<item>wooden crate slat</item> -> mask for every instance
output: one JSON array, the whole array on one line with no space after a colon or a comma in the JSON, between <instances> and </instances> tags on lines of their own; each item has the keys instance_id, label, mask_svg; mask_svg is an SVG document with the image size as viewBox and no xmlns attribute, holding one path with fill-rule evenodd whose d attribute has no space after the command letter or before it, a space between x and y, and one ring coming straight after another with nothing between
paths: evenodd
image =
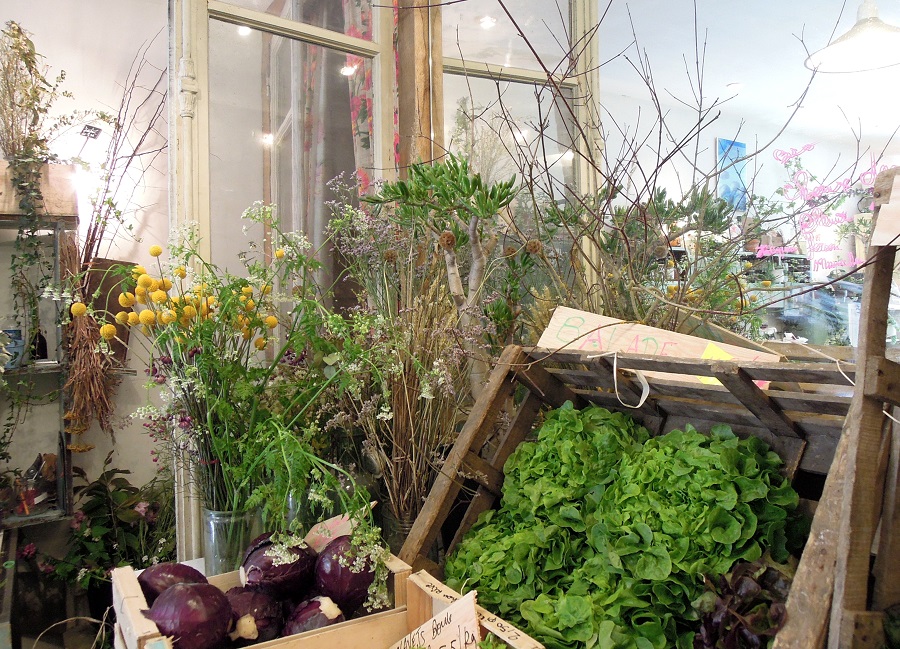
<instances>
[{"instance_id":1,"label":"wooden crate slat","mask_svg":"<svg viewBox=\"0 0 900 649\"><path fill-rule=\"evenodd\" d=\"M864 392L866 396L890 403L895 406L900 404L900 363L881 357L873 357L868 360L864 385Z\"/></svg>"},{"instance_id":2,"label":"wooden crate slat","mask_svg":"<svg viewBox=\"0 0 900 649\"><path fill-rule=\"evenodd\" d=\"M532 429L536 417L544 403L540 397L533 393L529 392L519 407L511 424L498 441L497 445L490 449L489 460L492 466L501 469L513 451L526 437ZM475 524L479 515L492 507L498 498L493 493L480 485L467 508L458 528L446 549L448 554L452 552L461 540L463 534Z\"/></svg>"},{"instance_id":3,"label":"wooden crate slat","mask_svg":"<svg viewBox=\"0 0 900 649\"><path fill-rule=\"evenodd\" d=\"M780 406L768 397L754 382L746 371L735 363L725 362L717 362L712 365L715 377L762 423L773 433L791 437L803 437L802 433L791 419L786 416Z\"/></svg>"},{"instance_id":4,"label":"wooden crate slat","mask_svg":"<svg viewBox=\"0 0 900 649\"><path fill-rule=\"evenodd\" d=\"M487 489L497 496L501 496L501 488L503 480L502 471L496 469L486 460L470 450L463 458L463 466L460 472L461 476L475 480L481 486Z\"/></svg>"},{"instance_id":5,"label":"wooden crate slat","mask_svg":"<svg viewBox=\"0 0 900 649\"><path fill-rule=\"evenodd\" d=\"M402 547L399 555L401 559L414 566L423 549L429 547L435 540L461 488L461 482L458 474L462 467L463 459L470 449L480 449L493 429L500 412L500 407L512 394L515 386L512 376L512 367L519 368L528 358L519 346L508 346L503 352L482 393L475 403L457 439L444 462L441 472L437 476L427 499ZM549 380L556 380L544 371Z\"/></svg>"},{"instance_id":6,"label":"wooden crate slat","mask_svg":"<svg viewBox=\"0 0 900 649\"><path fill-rule=\"evenodd\" d=\"M892 420L891 446L885 482L885 490L882 514L880 536L878 540L878 550L873 571L875 576L873 599L873 608L880 610L900 601L900 550L900 425ZM900 408L894 408L893 413L894 418L900 418Z\"/></svg>"}]
</instances>

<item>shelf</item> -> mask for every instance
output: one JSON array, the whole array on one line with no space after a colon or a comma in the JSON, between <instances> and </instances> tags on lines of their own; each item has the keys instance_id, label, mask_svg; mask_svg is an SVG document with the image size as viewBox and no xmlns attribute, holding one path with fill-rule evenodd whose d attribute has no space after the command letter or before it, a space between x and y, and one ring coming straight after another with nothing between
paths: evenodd
<instances>
[{"instance_id":1,"label":"shelf","mask_svg":"<svg viewBox=\"0 0 900 649\"><path fill-rule=\"evenodd\" d=\"M8 530L60 520L66 517L65 512L57 508L43 512L25 516L21 516L8 514L3 517L3 529Z\"/></svg>"},{"instance_id":2,"label":"shelf","mask_svg":"<svg viewBox=\"0 0 900 649\"><path fill-rule=\"evenodd\" d=\"M19 367L6 369L3 371L4 375L9 375L13 376L20 375L43 374L49 374L58 373L63 371L63 367L58 361L42 360L31 363L27 363Z\"/></svg>"},{"instance_id":3,"label":"shelf","mask_svg":"<svg viewBox=\"0 0 900 649\"><path fill-rule=\"evenodd\" d=\"M39 229L55 229L59 227L62 229L76 229L78 224L78 219L77 215L43 215L39 220ZM27 222L21 214L0 214L0 228L8 229L17 228L22 224L27 224Z\"/></svg>"}]
</instances>

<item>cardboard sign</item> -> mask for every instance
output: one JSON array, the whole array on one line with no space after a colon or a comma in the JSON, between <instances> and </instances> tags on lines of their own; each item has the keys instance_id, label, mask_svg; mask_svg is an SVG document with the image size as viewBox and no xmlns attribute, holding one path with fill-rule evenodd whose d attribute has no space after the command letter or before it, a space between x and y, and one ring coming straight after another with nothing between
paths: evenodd
<instances>
[{"instance_id":1,"label":"cardboard sign","mask_svg":"<svg viewBox=\"0 0 900 649\"><path fill-rule=\"evenodd\" d=\"M581 351L596 354L616 352L683 358L777 362L781 359L778 355L740 347L726 343L714 342L693 336L673 332L565 307L557 307L548 326L541 336L537 346L551 350ZM669 378L676 375L681 379L710 384L719 384L718 380L711 377L668 374ZM649 375L666 373L644 373Z\"/></svg>"},{"instance_id":2,"label":"cardboard sign","mask_svg":"<svg viewBox=\"0 0 900 649\"><path fill-rule=\"evenodd\" d=\"M878 217L870 241L871 246L884 246L889 245L900 246L900 174L894 176L891 193L891 202L880 206Z\"/></svg>"},{"instance_id":3,"label":"cardboard sign","mask_svg":"<svg viewBox=\"0 0 900 649\"><path fill-rule=\"evenodd\" d=\"M476 592L472 591L453 603L392 646L390 649L469 649L477 647L480 640L480 630L476 610Z\"/></svg>"}]
</instances>

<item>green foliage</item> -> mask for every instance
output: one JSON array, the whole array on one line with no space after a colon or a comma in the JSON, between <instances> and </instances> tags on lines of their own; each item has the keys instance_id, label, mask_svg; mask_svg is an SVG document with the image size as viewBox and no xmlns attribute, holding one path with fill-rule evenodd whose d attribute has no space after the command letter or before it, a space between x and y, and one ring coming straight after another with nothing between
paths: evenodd
<instances>
[{"instance_id":1,"label":"green foliage","mask_svg":"<svg viewBox=\"0 0 900 649\"><path fill-rule=\"evenodd\" d=\"M549 648L599 646L643 649L690 646L697 614L690 603L702 593L705 574L725 574L739 560L754 561L767 549L777 561L787 558L787 526L799 497L777 471L782 461L758 439L738 440L727 426L717 426L708 437L690 428L654 438L625 415L594 407L578 412L569 404L549 414L535 441L521 444L506 463L501 509L484 514L446 563L447 584L456 589L479 591L479 602L514 624L518 624Z\"/></svg>"},{"instance_id":2,"label":"green foliage","mask_svg":"<svg viewBox=\"0 0 900 649\"><path fill-rule=\"evenodd\" d=\"M171 476L163 474L141 487L134 486L129 480L130 471L110 467L112 451L105 460L102 474L96 479L76 489L78 508L72 521L66 557L53 562L56 576L86 589L93 583L109 581L109 572L114 567L130 565L137 569L175 558L175 540L174 486Z\"/></svg>"}]
</instances>

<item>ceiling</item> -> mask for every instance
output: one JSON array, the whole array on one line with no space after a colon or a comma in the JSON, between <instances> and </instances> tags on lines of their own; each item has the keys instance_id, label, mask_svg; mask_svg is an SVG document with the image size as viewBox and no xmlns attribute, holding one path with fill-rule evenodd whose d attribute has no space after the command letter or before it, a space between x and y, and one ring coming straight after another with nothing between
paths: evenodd
<instances>
[{"instance_id":1,"label":"ceiling","mask_svg":"<svg viewBox=\"0 0 900 649\"><path fill-rule=\"evenodd\" d=\"M647 94L630 62L635 60L636 44L645 54L663 100L670 94L681 99L693 101L686 67L695 83L697 78L695 51L704 54L702 93L706 100L730 98L722 109L755 123L783 124L799 104L791 127L822 137L842 138L860 130L864 139L885 140L900 124L900 112L896 108L900 93L900 66L872 72L849 74L813 74L802 65L808 53L825 46L833 33L840 36L854 24L859 0L754 0L600 0L601 12L609 5L600 27L601 57L603 61L624 53L601 67L602 93ZM882 0L879 5L882 20L900 26L900 0Z\"/></svg>"}]
</instances>

